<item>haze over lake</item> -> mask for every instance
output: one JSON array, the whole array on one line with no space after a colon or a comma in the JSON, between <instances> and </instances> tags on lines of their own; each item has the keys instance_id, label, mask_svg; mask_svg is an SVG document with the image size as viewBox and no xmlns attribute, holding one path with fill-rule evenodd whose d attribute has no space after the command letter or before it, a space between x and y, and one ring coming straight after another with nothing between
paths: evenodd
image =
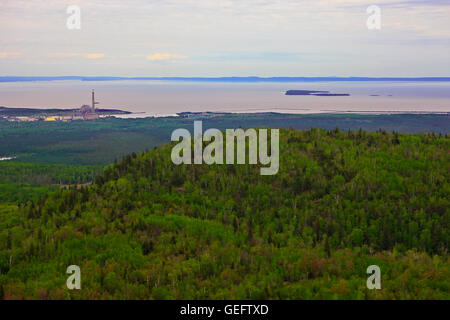
<instances>
[{"instance_id":1,"label":"haze over lake","mask_svg":"<svg viewBox=\"0 0 450 320\"><path fill-rule=\"evenodd\" d=\"M90 90L95 89L99 108L118 108L129 111L144 113L136 116L165 116L187 111L248 112L322 113L341 112L372 112L377 113L406 112L450 112L450 82L398 82L394 81L372 82L325 82L271 83L196 82L127 80L123 81L54 81L32 82L8 82L0 83L0 106L13 107L62 108L77 108L84 104L90 104ZM291 96L284 95L286 90L325 90L331 93L350 93L349 97Z\"/></svg>"}]
</instances>

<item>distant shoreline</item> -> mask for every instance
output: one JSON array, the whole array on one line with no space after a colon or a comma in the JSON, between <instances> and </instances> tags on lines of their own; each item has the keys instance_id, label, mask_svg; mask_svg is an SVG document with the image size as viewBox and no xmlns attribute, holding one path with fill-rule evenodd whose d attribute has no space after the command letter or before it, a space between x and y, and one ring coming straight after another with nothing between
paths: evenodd
<instances>
[{"instance_id":1,"label":"distant shoreline","mask_svg":"<svg viewBox=\"0 0 450 320\"><path fill-rule=\"evenodd\" d=\"M57 116L66 116L78 111L80 109L74 108L67 109L53 108L48 108L50 109L42 108L31 108L23 107L25 108L14 107L10 107L0 106L0 117L29 117L50 116L48 115ZM121 115L132 114L132 112L118 109L109 109L99 108L95 110L99 115L103 116L112 115Z\"/></svg>"},{"instance_id":2,"label":"distant shoreline","mask_svg":"<svg viewBox=\"0 0 450 320\"><path fill-rule=\"evenodd\" d=\"M167 81L190 82L234 82L238 83L265 82L359 82L363 81L370 82L393 81L398 82L450 82L450 77L124 77L102 76L0 76L0 82L29 82L52 81L125 81L129 80L140 81Z\"/></svg>"},{"instance_id":3,"label":"distant shoreline","mask_svg":"<svg viewBox=\"0 0 450 320\"><path fill-rule=\"evenodd\" d=\"M0 157L0 161L7 161L12 160L18 157L14 156L11 156L13 157Z\"/></svg>"},{"instance_id":4,"label":"distant shoreline","mask_svg":"<svg viewBox=\"0 0 450 320\"><path fill-rule=\"evenodd\" d=\"M172 114L150 114L146 112L137 112L125 111L117 109L98 109L101 120L108 117L113 117L122 119L168 118L205 119L218 117L226 115L300 115L306 116L309 115L314 116L319 115L323 116L332 115L450 115L450 111L420 111L370 110L338 110L328 109L317 112L305 112L310 109L301 109L273 108L269 110L260 110L256 108L251 110L229 111L219 112L221 111L185 111ZM0 119L10 120L14 118L19 121L21 118L45 116L60 116L72 113L75 109L64 109L54 108L50 109L40 108L12 108L0 106ZM292 111L304 111L298 113Z\"/></svg>"}]
</instances>

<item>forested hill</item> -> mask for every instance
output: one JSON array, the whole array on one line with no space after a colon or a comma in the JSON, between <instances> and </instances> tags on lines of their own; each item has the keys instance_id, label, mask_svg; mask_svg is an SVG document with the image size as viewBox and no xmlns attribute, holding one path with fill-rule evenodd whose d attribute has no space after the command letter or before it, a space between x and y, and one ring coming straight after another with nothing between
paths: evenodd
<instances>
[{"instance_id":1,"label":"forested hill","mask_svg":"<svg viewBox=\"0 0 450 320\"><path fill-rule=\"evenodd\" d=\"M21 206L19 210L7 206L0 213L0 298L125 299L221 299L225 298L278 299L347 299L446 299L450 298L448 252L450 223L449 138L430 134L415 135L313 129L305 131L280 130L280 170L276 176L261 176L257 165L173 165L170 159L171 146L167 145L142 154L133 154L107 169L92 186L75 190L60 190L39 201ZM81 267L82 290L69 291L66 287L66 268L73 264ZM381 267L382 290L368 290L366 268L376 264Z\"/></svg>"}]
</instances>

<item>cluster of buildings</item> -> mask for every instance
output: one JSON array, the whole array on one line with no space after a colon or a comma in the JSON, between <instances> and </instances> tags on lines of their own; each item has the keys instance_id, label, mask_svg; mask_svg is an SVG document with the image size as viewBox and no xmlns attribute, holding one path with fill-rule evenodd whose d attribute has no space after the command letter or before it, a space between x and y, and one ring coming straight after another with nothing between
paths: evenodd
<instances>
[{"instance_id":1,"label":"cluster of buildings","mask_svg":"<svg viewBox=\"0 0 450 320\"><path fill-rule=\"evenodd\" d=\"M86 105L81 106L78 110L70 112L65 112L61 115L49 115L27 116L9 116L3 117L9 121L27 121L25 122L34 121L62 121L66 122L74 120L93 120L101 118L94 105L100 103L95 101L95 94L93 89L92 92L92 106Z\"/></svg>"}]
</instances>

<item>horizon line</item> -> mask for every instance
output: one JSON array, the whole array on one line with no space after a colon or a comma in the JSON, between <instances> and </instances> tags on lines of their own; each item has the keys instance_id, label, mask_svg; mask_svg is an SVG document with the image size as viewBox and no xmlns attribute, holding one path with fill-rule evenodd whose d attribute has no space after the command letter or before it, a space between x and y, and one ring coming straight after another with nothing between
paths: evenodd
<instances>
[{"instance_id":1,"label":"horizon line","mask_svg":"<svg viewBox=\"0 0 450 320\"><path fill-rule=\"evenodd\" d=\"M139 77L119 76L0 76L0 82L22 82L45 81L116 81L125 80L174 81L211 82L322 82L326 81L330 82L372 81L419 81L442 82L450 82L450 77L369 77L351 76L347 77L335 76L309 77L290 77L280 76L270 77L248 76L233 76L211 77L183 77L179 76L169 77L153 77L143 76Z\"/></svg>"}]
</instances>

